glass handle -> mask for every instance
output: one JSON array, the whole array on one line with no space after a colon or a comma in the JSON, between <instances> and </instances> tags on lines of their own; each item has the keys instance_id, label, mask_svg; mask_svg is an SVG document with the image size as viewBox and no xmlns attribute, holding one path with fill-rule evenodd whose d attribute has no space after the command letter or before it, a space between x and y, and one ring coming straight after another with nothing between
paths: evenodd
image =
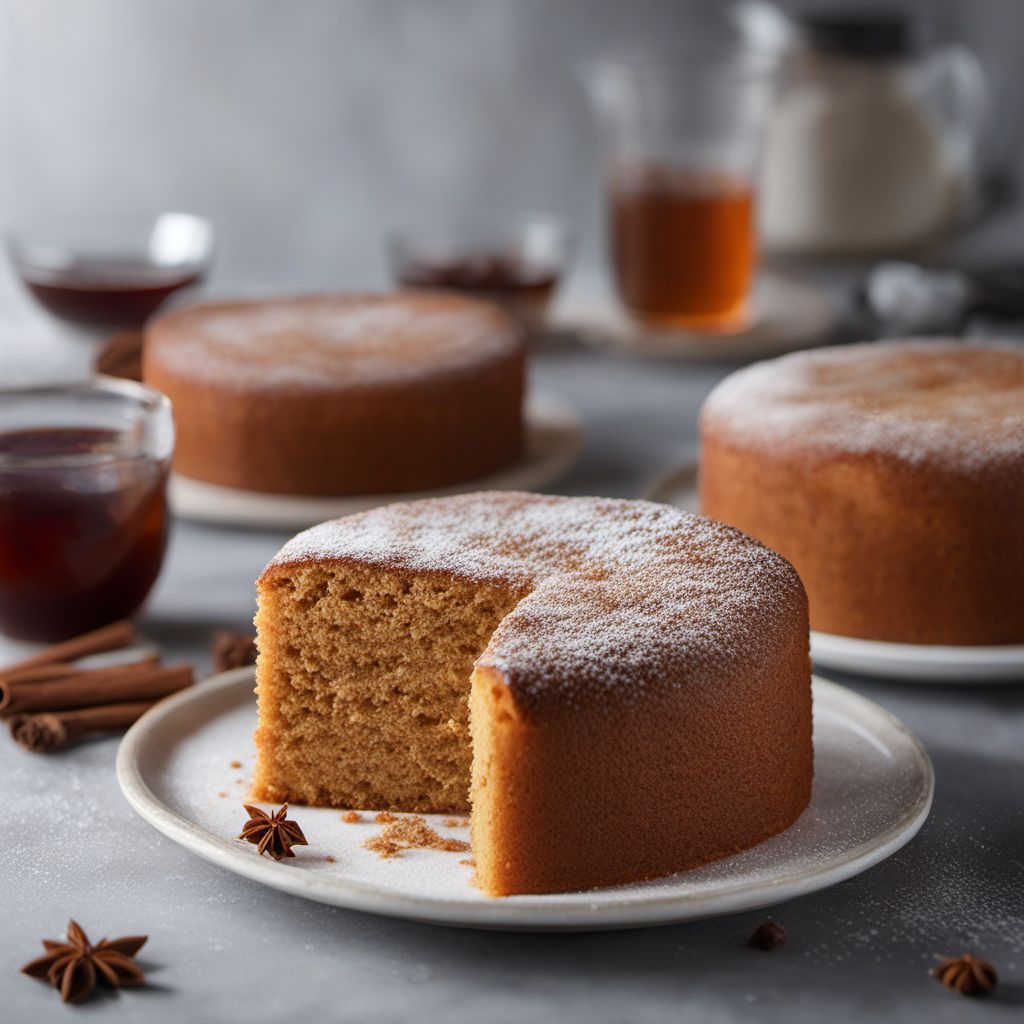
<instances>
[{"instance_id":1,"label":"glass handle","mask_svg":"<svg viewBox=\"0 0 1024 1024\"><path fill-rule=\"evenodd\" d=\"M923 64L925 90L942 125L949 155L955 169L966 177L973 176L989 101L989 91L986 78L980 63L972 51L960 44L952 44L931 55Z\"/></svg>"}]
</instances>

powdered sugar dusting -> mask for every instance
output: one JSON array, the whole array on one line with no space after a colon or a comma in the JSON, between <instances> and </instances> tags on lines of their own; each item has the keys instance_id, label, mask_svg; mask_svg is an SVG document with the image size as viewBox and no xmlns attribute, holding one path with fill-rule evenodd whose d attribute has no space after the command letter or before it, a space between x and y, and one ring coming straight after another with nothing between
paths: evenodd
<instances>
[{"instance_id":1,"label":"powdered sugar dusting","mask_svg":"<svg viewBox=\"0 0 1024 1024\"><path fill-rule=\"evenodd\" d=\"M374 386L464 372L518 352L522 344L517 328L499 311L478 302L447 295L401 293L389 295L304 296L272 300L200 305L159 318L147 331L147 360L160 365L166 372L237 389L330 389L339 386Z\"/></svg>"},{"instance_id":2,"label":"powdered sugar dusting","mask_svg":"<svg viewBox=\"0 0 1024 1024\"><path fill-rule=\"evenodd\" d=\"M932 464L954 471L973 473L986 468L1004 469L1009 463L1024 473L1024 348L1008 344L967 345L953 341L915 339L850 345L797 353L757 364L732 374L709 395L702 413L702 430L713 430L718 438L771 451L781 444L822 450L829 454L883 454L911 465Z\"/></svg>"},{"instance_id":3,"label":"powdered sugar dusting","mask_svg":"<svg viewBox=\"0 0 1024 1024\"><path fill-rule=\"evenodd\" d=\"M353 561L393 569L436 572L508 586L523 597L500 625L479 662L502 670L526 703L556 694L571 699L581 688L598 689L627 703L646 687L676 688L697 679L716 679L742 656L746 665L792 641L794 628L806 630L806 601L796 573L781 557L732 528L680 510L652 503L598 498L558 498L524 493L485 493L399 504L320 525L298 535L283 548L267 569L313 560Z\"/></svg>"}]
</instances>

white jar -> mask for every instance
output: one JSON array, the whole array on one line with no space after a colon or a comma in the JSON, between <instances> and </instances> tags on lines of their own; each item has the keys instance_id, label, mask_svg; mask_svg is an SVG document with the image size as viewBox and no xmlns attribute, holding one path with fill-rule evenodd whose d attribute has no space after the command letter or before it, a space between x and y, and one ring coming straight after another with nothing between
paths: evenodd
<instances>
[{"instance_id":1,"label":"white jar","mask_svg":"<svg viewBox=\"0 0 1024 1024\"><path fill-rule=\"evenodd\" d=\"M944 232L961 217L969 200L977 138L984 102L984 84L974 56L961 47L948 47L916 60L899 51L897 37L877 52L857 52L858 38L837 34L824 36L827 48L816 47L814 34L797 43L787 60L787 83L781 91L768 127L761 185L761 227L765 246L771 250L822 253L878 253L911 246Z\"/></svg>"}]
</instances>

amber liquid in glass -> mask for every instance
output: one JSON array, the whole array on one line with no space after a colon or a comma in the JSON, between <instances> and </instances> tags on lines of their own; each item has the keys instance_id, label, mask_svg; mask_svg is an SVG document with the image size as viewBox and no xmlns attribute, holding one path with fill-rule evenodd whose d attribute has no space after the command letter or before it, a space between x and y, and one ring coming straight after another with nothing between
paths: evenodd
<instances>
[{"instance_id":1,"label":"amber liquid in glass","mask_svg":"<svg viewBox=\"0 0 1024 1024\"><path fill-rule=\"evenodd\" d=\"M165 494L166 468L150 460L126 457L116 451L117 432L88 426L23 430L0 434L0 457L8 457L0 472L0 630L25 640L50 641L65 639L129 615L139 607L159 574L166 545L168 522ZM71 456L65 466L29 464L33 457Z\"/></svg>"},{"instance_id":2,"label":"amber liquid in glass","mask_svg":"<svg viewBox=\"0 0 1024 1024\"><path fill-rule=\"evenodd\" d=\"M756 258L755 205L751 185L720 174L703 174L651 165L614 172L610 184L612 244L615 273L620 296L627 308L641 320L662 327L707 332L738 331L749 321L748 305Z\"/></svg>"}]
</instances>

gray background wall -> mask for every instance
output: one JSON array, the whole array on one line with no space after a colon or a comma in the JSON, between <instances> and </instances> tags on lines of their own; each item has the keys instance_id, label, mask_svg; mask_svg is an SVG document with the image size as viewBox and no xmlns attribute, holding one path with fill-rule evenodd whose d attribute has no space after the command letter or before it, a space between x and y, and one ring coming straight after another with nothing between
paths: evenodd
<instances>
[{"instance_id":1,"label":"gray background wall","mask_svg":"<svg viewBox=\"0 0 1024 1024\"><path fill-rule=\"evenodd\" d=\"M0 14L0 221L36 214L110 208L183 208L206 212L217 221L222 245L215 283L221 288L377 285L386 279L380 244L382 230L403 220L460 207L548 208L580 223L588 253L600 232L595 135L572 69L590 54L647 45L664 47L711 30L727 5L712 0L37 0L4 0ZM973 0L963 3L918 3L933 36L961 32L980 49L998 82L1003 110L1013 116L1024 96L1017 49L1024 34L1024 5L1016 0ZM1004 152L1015 153L1015 115L994 136Z\"/></svg>"}]
</instances>

